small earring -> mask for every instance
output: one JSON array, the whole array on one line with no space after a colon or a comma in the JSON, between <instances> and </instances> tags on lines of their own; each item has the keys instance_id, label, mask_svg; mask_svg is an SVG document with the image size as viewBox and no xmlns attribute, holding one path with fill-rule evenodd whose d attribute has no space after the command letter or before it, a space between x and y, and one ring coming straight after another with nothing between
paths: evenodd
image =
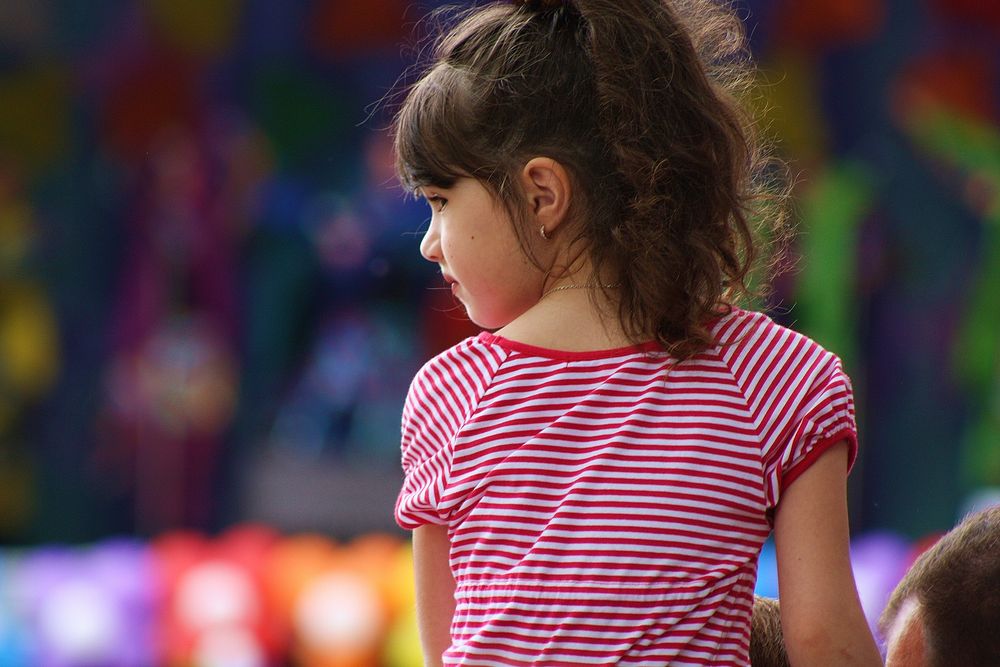
<instances>
[{"instance_id":1,"label":"small earring","mask_svg":"<svg viewBox=\"0 0 1000 667\"><path fill-rule=\"evenodd\" d=\"M550 236L547 233L544 225L543 224L540 228L540 234L544 240L550 240Z\"/></svg>"}]
</instances>

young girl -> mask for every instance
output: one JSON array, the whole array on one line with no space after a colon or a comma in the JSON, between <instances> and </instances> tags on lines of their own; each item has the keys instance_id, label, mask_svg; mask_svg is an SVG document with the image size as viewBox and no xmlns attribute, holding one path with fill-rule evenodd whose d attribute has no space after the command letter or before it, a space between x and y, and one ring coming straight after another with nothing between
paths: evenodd
<instances>
[{"instance_id":1,"label":"young girl","mask_svg":"<svg viewBox=\"0 0 1000 667\"><path fill-rule=\"evenodd\" d=\"M746 288L755 253L752 216L760 217L762 158L730 86L746 73L738 18L697 0L537 0L485 5L465 11L438 40L434 62L408 93L394 125L400 179L429 202L432 220L420 246L474 322L491 332L464 341L428 362L413 381L403 413L402 457L405 479L395 514L400 525L413 531L420 634L429 665L746 665L758 552L773 528L778 549L782 622L792 665L880 665L859 601L849 561L845 477L857 450L851 389L836 357L806 338L734 305Z\"/></svg>"}]
</instances>

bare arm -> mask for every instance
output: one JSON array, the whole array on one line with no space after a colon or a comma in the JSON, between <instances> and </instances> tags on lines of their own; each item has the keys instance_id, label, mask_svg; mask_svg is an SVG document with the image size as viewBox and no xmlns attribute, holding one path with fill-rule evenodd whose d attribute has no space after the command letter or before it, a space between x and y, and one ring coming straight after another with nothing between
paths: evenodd
<instances>
[{"instance_id":1,"label":"bare arm","mask_svg":"<svg viewBox=\"0 0 1000 667\"><path fill-rule=\"evenodd\" d=\"M794 666L882 666L881 658L862 611L849 558L849 537L846 496L847 443L838 443L825 452L785 491L779 503L775 519L775 540L777 554L782 627L790 662Z\"/></svg>"},{"instance_id":2,"label":"bare arm","mask_svg":"<svg viewBox=\"0 0 1000 667\"><path fill-rule=\"evenodd\" d=\"M455 608L454 594L455 586L449 563L449 543L447 526L427 525L413 530L414 566L419 633L427 667L439 667L442 663L442 654L450 645L450 627Z\"/></svg>"}]
</instances>

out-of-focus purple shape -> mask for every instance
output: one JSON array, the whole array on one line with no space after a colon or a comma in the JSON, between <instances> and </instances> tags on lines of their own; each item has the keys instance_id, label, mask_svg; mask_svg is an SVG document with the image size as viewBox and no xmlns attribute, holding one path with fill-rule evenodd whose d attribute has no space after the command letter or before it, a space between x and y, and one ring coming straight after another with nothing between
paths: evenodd
<instances>
[{"instance_id":1,"label":"out-of-focus purple shape","mask_svg":"<svg viewBox=\"0 0 1000 667\"><path fill-rule=\"evenodd\" d=\"M15 613L23 619L28 647L28 662L39 667L142 667L156 663L153 638L154 613L157 596L157 583L153 575L148 549L137 542L114 541L79 550L59 547L48 547L26 553L13 586Z\"/></svg>"},{"instance_id":2,"label":"out-of-focus purple shape","mask_svg":"<svg viewBox=\"0 0 1000 667\"><path fill-rule=\"evenodd\" d=\"M889 597L908 567L912 548L910 543L899 535L890 532L878 531L859 536L852 541L850 551L852 565L859 594L866 618L873 631Z\"/></svg>"}]
</instances>

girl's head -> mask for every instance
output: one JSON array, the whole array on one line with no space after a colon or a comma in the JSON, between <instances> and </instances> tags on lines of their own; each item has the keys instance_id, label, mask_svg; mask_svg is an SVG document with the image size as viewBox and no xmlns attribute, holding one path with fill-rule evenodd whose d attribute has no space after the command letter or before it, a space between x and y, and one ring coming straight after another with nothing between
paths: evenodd
<instances>
[{"instance_id":1,"label":"girl's head","mask_svg":"<svg viewBox=\"0 0 1000 667\"><path fill-rule=\"evenodd\" d=\"M585 249L594 275L612 284L622 326L636 340L654 337L682 359L711 343L707 322L747 292L748 275L756 257L751 217L766 198L761 173L764 162L751 126L736 97L749 77L741 23L732 13L705 0L538 0L488 5L461 12L435 43L434 60L411 88L394 122L399 178L410 190L450 189L461 180L472 179L491 197L521 251L511 262L526 261L543 274L552 270L543 257L548 242ZM551 241L542 238L529 192L533 180L526 167L551 164L567 183L564 217Z\"/></svg>"}]
</instances>

